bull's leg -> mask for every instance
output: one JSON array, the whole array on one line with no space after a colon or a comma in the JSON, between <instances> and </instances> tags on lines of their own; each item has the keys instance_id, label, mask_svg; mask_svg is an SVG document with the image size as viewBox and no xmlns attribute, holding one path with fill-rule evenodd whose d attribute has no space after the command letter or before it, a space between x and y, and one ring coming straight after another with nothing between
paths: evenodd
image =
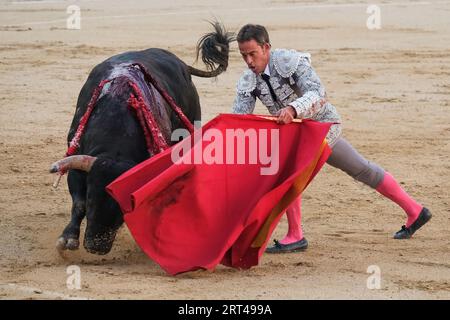
<instances>
[{"instance_id":1,"label":"bull's leg","mask_svg":"<svg viewBox=\"0 0 450 320\"><path fill-rule=\"evenodd\" d=\"M72 202L71 219L68 225L67 225L58 239L56 246L58 250L77 250L79 247L80 226L82 221L86 215L86 173L78 170L70 170L68 176L68 184L70 193L72 197Z\"/></svg>"}]
</instances>

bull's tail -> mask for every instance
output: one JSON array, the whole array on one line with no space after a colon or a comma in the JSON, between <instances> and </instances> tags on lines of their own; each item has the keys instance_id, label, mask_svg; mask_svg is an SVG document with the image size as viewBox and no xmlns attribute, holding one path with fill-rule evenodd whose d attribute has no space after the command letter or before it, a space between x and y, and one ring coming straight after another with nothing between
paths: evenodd
<instances>
[{"instance_id":1,"label":"bull's tail","mask_svg":"<svg viewBox=\"0 0 450 320\"><path fill-rule=\"evenodd\" d=\"M236 39L234 33L226 31L223 25L218 22L211 22L215 30L212 32L204 35L197 43L197 61L201 50L201 57L203 62L209 71L200 70L188 65L188 70L191 75L202 77L215 77L227 69L228 65L229 51L229 43ZM218 64L217 68L214 67Z\"/></svg>"}]
</instances>

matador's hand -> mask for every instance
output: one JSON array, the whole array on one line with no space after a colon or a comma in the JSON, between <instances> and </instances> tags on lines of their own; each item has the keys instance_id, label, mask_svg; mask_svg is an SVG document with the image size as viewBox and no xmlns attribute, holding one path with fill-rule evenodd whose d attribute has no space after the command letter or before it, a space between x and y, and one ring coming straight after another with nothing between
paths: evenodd
<instances>
[{"instance_id":1,"label":"matador's hand","mask_svg":"<svg viewBox=\"0 0 450 320\"><path fill-rule=\"evenodd\" d=\"M277 123L282 124L286 124L290 123L294 120L296 116L296 112L294 108L292 106L288 106L278 111L277 116L278 116L277 121Z\"/></svg>"}]
</instances>

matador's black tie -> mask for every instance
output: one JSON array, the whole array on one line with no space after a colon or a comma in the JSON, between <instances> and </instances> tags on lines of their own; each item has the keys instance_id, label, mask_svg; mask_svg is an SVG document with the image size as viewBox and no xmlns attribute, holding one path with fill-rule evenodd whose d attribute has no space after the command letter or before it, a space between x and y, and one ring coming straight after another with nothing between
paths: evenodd
<instances>
[{"instance_id":1,"label":"matador's black tie","mask_svg":"<svg viewBox=\"0 0 450 320\"><path fill-rule=\"evenodd\" d=\"M264 81L265 81L269 88L271 96L272 96L273 101L276 101L277 99L277 98L273 89L269 80L270 78L270 76L264 73L262 73L261 76Z\"/></svg>"}]
</instances>

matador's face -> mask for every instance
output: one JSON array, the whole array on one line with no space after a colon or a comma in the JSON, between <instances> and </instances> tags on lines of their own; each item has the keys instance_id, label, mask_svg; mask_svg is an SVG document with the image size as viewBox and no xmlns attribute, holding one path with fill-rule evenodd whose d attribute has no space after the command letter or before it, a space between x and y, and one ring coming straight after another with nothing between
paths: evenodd
<instances>
[{"instance_id":1,"label":"matador's face","mask_svg":"<svg viewBox=\"0 0 450 320\"><path fill-rule=\"evenodd\" d=\"M238 43L239 49L242 56L247 65L254 73L259 74L263 72L269 62L270 56L270 44L266 43L261 45L253 39L248 41Z\"/></svg>"}]
</instances>

